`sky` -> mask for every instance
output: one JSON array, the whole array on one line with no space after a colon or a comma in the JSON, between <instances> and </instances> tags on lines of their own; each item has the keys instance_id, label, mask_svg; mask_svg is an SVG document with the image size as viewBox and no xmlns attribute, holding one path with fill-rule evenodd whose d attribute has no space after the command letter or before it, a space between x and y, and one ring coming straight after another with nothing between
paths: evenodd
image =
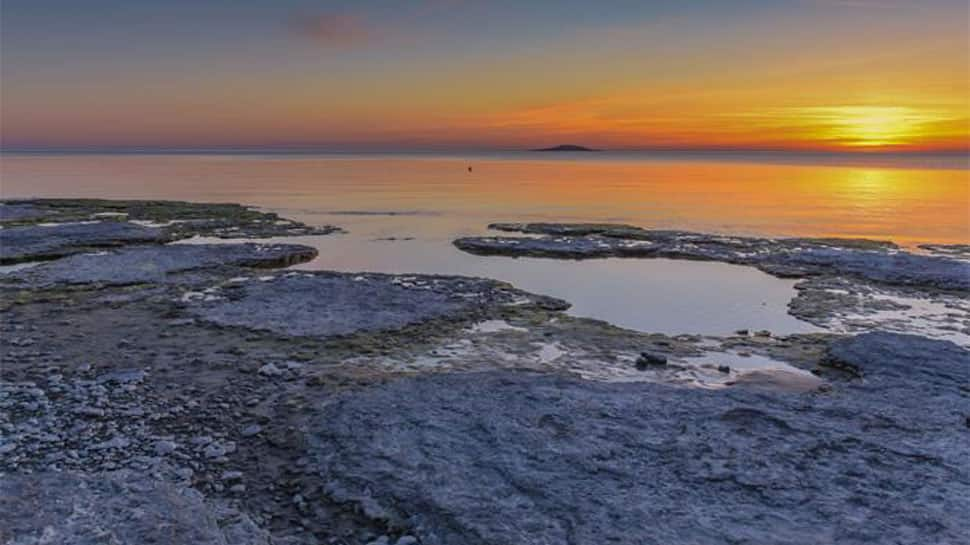
<instances>
[{"instance_id":1,"label":"sky","mask_svg":"<svg viewBox=\"0 0 970 545\"><path fill-rule=\"evenodd\" d=\"M851 151L966 151L970 146L970 14L965 0L870 0L522 1L422 0L402 1L224 0L4 0L0 6L0 146L6 149L173 148L306 148L340 150L517 149L572 143L608 149L699 149Z\"/></svg>"}]
</instances>

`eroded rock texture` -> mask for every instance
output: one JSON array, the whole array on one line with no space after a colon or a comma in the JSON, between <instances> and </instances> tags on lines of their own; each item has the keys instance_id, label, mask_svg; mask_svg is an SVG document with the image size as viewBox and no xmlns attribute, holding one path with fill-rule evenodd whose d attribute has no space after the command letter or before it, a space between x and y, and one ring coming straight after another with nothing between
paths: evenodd
<instances>
[{"instance_id":1,"label":"eroded rock texture","mask_svg":"<svg viewBox=\"0 0 970 545\"><path fill-rule=\"evenodd\" d=\"M0 542L11 545L90 545L113 544L220 545L269 545L268 535L239 513L221 512L206 503L201 494L191 489L149 479L128 470L95 475L71 473L47 473L0 477Z\"/></svg>"},{"instance_id":2,"label":"eroded rock texture","mask_svg":"<svg viewBox=\"0 0 970 545\"><path fill-rule=\"evenodd\" d=\"M324 410L309 433L331 497L360 506L369 516L412 529L426 544L749 543L807 544L820 543L956 543L970 534L965 514L970 508L965 385L969 362L967 352L949 343L909 336L877 333L849 339L833 346L829 360L840 368L864 373L824 395L791 395L738 389L707 391L652 384L597 383L519 372L494 372L428 376L400 381L344 397Z\"/></svg>"}]
</instances>

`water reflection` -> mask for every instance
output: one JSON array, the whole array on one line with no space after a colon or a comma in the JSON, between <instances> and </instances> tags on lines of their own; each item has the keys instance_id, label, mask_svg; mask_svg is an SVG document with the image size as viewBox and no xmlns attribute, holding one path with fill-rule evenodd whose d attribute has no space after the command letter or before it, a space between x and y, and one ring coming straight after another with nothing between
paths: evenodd
<instances>
[{"instance_id":1,"label":"water reflection","mask_svg":"<svg viewBox=\"0 0 970 545\"><path fill-rule=\"evenodd\" d=\"M0 167L3 196L73 196L183 199L244 202L264 207L318 211L405 211L459 217L466 226L500 220L623 221L645 226L735 233L800 236L857 236L895 240L904 244L970 242L970 189L965 168L895 168L867 165L744 163L744 157L682 160L596 153L596 158L552 160L512 153L483 156L414 156L392 155L343 156L69 155L4 155Z\"/></svg>"},{"instance_id":2,"label":"water reflection","mask_svg":"<svg viewBox=\"0 0 970 545\"><path fill-rule=\"evenodd\" d=\"M296 267L307 270L368 271L394 273L454 274L492 278L508 282L522 289L564 299L573 304L570 314L604 320L619 326L649 332L725 335L742 328L754 330L767 329L779 334L819 330L787 314L787 304L795 294L792 280L777 279L752 268L718 263L658 259L642 260L613 258L581 261L475 256L456 250L447 239L422 236L421 219L407 221L395 218L388 222L373 218L369 224L357 223L351 234L319 237L295 237L275 240L307 244L316 247L321 255L313 261ZM414 238L385 240L378 236L402 231Z\"/></svg>"}]
</instances>

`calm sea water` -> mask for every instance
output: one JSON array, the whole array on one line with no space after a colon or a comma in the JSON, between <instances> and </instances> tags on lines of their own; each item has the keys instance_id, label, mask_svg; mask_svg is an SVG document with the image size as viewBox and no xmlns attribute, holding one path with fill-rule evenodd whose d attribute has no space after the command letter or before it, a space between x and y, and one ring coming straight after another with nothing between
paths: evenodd
<instances>
[{"instance_id":1,"label":"calm sea water","mask_svg":"<svg viewBox=\"0 0 970 545\"><path fill-rule=\"evenodd\" d=\"M928 242L970 243L970 186L965 158L878 159L833 157L598 153L557 155L512 152L501 154L428 155L214 154L97 155L5 154L0 161L0 195L5 198L37 196L176 199L239 202L274 210L307 223L340 225L349 235L296 239L319 248L321 256L303 268L477 275L507 280L522 288L567 299L574 304L573 312L648 332L724 334L739 328L769 329L779 333L814 330L784 312L793 291L791 281L772 278L753 269L722 264L663 260L600 260L580 262L469 256L449 244L457 236L486 233L486 224L496 221L597 221L624 222L648 227L773 236L837 236L888 239L910 246Z\"/></svg>"}]
</instances>

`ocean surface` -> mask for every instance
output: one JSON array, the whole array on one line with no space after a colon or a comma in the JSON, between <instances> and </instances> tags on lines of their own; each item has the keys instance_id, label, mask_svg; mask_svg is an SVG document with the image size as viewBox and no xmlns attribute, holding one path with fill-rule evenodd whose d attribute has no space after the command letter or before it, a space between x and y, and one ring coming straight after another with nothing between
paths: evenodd
<instances>
[{"instance_id":1,"label":"ocean surface","mask_svg":"<svg viewBox=\"0 0 970 545\"><path fill-rule=\"evenodd\" d=\"M236 202L271 210L306 223L338 225L348 234L289 239L318 247L321 256L300 268L363 271L463 274L504 279L523 289L560 297L573 303L573 314L603 319L633 329L671 333L725 334L741 328L766 329L779 333L817 330L785 313L795 282L771 277L748 267L688 261L603 259L583 262L470 256L450 245L455 237L488 233L486 224L498 221L621 222L647 227L762 236L829 236L885 239L911 248L924 243L970 243L970 183L966 157L888 157L780 154L685 153L553 153L510 152L471 154L168 153L164 154L0 154L0 196L138 198Z\"/></svg>"}]
</instances>

